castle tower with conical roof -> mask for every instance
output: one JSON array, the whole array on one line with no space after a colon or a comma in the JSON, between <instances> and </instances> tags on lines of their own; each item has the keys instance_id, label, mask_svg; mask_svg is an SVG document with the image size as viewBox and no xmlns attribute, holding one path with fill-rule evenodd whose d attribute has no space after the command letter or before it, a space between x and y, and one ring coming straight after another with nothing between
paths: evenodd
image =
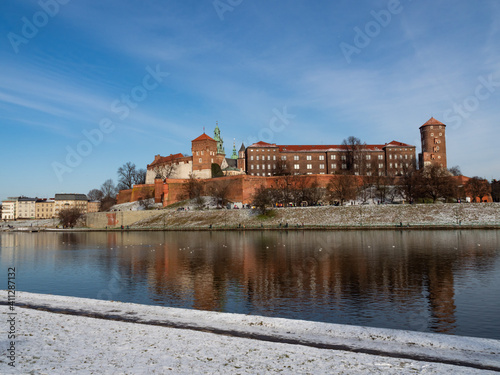
<instances>
[{"instance_id":1,"label":"castle tower with conical roof","mask_svg":"<svg viewBox=\"0 0 500 375\"><path fill-rule=\"evenodd\" d=\"M432 117L420 127L421 141L422 150L419 156L419 168L421 169L428 165L437 165L447 169L446 143L445 136L445 131L446 125Z\"/></svg>"}]
</instances>

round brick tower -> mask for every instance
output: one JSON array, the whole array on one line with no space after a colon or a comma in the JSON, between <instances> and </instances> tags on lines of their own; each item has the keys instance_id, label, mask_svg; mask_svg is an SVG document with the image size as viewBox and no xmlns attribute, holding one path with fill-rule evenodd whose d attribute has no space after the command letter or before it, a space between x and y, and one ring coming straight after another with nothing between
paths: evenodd
<instances>
[{"instance_id":1,"label":"round brick tower","mask_svg":"<svg viewBox=\"0 0 500 375\"><path fill-rule=\"evenodd\" d=\"M422 168L428 165L437 165L447 169L446 143L445 136L445 131L446 125L432 117L420 127L422 152L419 155L419 168Z\"/></svg>"}]
</instances>

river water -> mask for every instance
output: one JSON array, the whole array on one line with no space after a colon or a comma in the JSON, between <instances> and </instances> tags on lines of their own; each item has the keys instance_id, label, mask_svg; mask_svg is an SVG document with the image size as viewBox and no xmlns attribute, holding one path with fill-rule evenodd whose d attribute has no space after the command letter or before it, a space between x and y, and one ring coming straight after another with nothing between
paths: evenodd
<instances>
[{"instance_id":1,"label":"river water","mask_svg":"<svg viewBox=\"0 0 500 375\"><path fill-rule=\"evenodd\" d=\"M340 231L162 232L0 233L0 259L3 284L7 284L7 267L16 267L16 290L147 304L268 316L377 327L402 329L500 339L500 230L428 231L374 231Z\"/></svg>"}]
</instances>

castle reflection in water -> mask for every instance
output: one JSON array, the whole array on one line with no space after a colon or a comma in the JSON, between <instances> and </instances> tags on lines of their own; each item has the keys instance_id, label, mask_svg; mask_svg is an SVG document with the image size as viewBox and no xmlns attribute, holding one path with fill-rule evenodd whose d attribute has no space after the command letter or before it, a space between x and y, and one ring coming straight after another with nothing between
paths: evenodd
<instances>
[{"instance_id":1,"label":"castle reflection in water","mask_svg":"<svg viewBox=\"0 0 500 375\"><path fill-rule=\"evenodd\" d=\"M304 231L267 231L263 232L142 232L1 234L1 265L28 262L54 262L60 267L77 267L82 260L97 268L105 281L115 277L118 286L112 290L112 300L130 300L123 296L128 288L139 288L148 301L141 300L136 302L170 306L352 324L356 324L447 333L462 332L456 328L464 323L456 320L458 315L471 314L466 319L472 325L483 314L474 296L485 285L490 285L500 270L499 231L358 231L336 232ZM89 249L93 249L92 256L84 256ZM500 302L492 308L500 312ZM463 313L457 304L465 304Z\"/></svg>"}]
</instances>

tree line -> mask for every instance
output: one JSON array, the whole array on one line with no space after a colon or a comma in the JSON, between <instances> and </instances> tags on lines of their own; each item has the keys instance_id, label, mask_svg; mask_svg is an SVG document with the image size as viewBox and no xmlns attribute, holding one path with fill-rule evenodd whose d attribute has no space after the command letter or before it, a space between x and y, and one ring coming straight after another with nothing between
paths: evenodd
<instances>
[{"instance_id":1,"label":"tree line","mask_svg":"<svg viewBox=\"0 0 500 375\"><path fill-rule=\"evenodd\" d=\"M331 204L342 205L349 201L359 201L363 203L370 200L379 203L392 203L398 201L404 201L410 203L416 202L420 203L441 201L448 202L455 202L468 196L474 200L481 202L484 197L490 195L495 199L499 198L500 182L495 181L491 184L485 179L476 176L469 179L463 186L456 177L460 174L458 166L451 171L436 165L430 165L418 171L413 167L406 168L401 176L363 175L357 175L347 172L343 174L332 176L326 187L319 187L316 182L307 183L307 178L299 175L283 174L278 177L270 188L262 187L257 190L253 197L253 204L265 213L266 207L275 206Z\"/></svg>"},{"instance_id":2,"label":"tree line","mask_svg":"<svg viewBox=\"0 0 500 375\"><path fill-rule=\"evenodd\" d=\"M91 189L86 196L91 200L98 201L101 203L100 208L101 211L107 211L111 207L116 204L116 196L120 190L132 189L133 185L144 184L146 179L146 169L138 169L134 163L128 162L118 168L117 172L118 180L117 186L112 179L108 179L98 188Z\"/></svg>"}]
</instances>

